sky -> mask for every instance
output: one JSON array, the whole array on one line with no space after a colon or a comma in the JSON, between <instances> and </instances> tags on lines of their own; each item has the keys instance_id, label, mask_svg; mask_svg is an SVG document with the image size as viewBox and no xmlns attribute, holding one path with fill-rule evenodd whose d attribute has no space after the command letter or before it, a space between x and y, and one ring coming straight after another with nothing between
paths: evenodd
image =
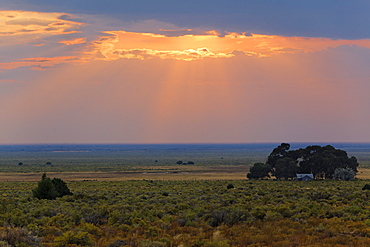
<instances>
[{"instance_id":1,"label":"sky","mask_svg":"<svg viewBox=\"0 0 370 247\"><path fill-rule=\"evenodd\" d=\"M370 142L370 2L366 0L301 0L261 0L257 1L241 0L190 0L186 1L168 0L112 0L108 1L86 0L15 0L0 4L0 144L65 143L240 143L275 142Z\"/></svg>"}]
</instances>

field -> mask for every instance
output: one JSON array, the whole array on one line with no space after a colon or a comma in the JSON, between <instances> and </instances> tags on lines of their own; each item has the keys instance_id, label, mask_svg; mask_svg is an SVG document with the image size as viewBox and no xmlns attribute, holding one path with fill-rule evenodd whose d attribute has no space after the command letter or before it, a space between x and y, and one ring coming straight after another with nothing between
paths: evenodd
<instances>
[{"instance_id":1,"label":"field","mask_svg":"<svg viewBox=\"0 0 370 247\"><path fill-rule=\"evenodd\" d=\"M341 181L313 181L307 182L289 181L207 180L188 181L138 180L136 181L74 181L67 183L74 194L53 200L39 200L31 197L31 191L37 184L30 182L12 182L0 183L1 194L0 221L0 240L15 246L201 246L370 246L370 223L369 219L370 201L370 192L362 190L367 181L361 180L345 182Z\"/></svg>"},{"instance_id":2,"label":"field","mask_svg":"<svg viewBox=\"0 0 370 247\"><path fill-rule=\"evenodd\" d=\"M184 166L180 167L168 166L146 167L140 166L142 167L132 167L130 171L94 172L48 172L47 175L51 177L57 177L67 181L97 180L100 181L115 181L138 180L146 179L157 180L200 180L209 179L213 180L218 179L244 179L247 171L247 166L219 166L215 167L209 166L210 167L196 166ZM36 181L40 180L41 174L39 173L0 173L0 181Z\"/></svg>"},{"instance_id":3,"label":"field","mask_svg":"<svg viewBox=\"0 0 370 247\"><path fill-rule=\"evenodd\" d=\"M245 176L252 162L264 161L275 144L244 145L236 144L227 146L217 145L110 146L25 146L7 146L0 149L0 246L105 246L109 247L124 246L225 246L370 246L370 192L362 189L370 181L369 144L346 145L350 155L357 155L361 165L356 181L343 181L323 180L304 182L297 181L247 180ZM51 178L56 177L64 179L74 194L53 200L39 200L32 197L32 192L44 171ZM176 164L180 159L184 162L193 161L194 165Z\"/></svg>"},{"instance_id":4,"label":"field","mask_svg":"<svg viewBox=\"0 0 370 247\"><path fill-rule=\"evenodd\" d=\"M248 166L243 166L220 166L214 167L210 166L206 167L200 166L195 166L175 168L172 166L160 166L155 168L147 167L140 167L140 170L132 168L132 171L102 172L48 172L47 175L52 178L55 177L63 179L65 181L83 181L87 180L102 181L119 181L142 180L167 180L171 181L182 180L241 180L246 178L246 174L248 171ZM0 182L9 182L22 181L24 182L39 181L41 177L41 173L33 173L0 173ZM359 168L357 176L358 179L370 179L370 169L366 168Z\"/></svg>"},{"instance_id":5,"label":"field","mask_svg":"<svg viewBox=\"0 0 370 247\"><path fill-rule=\"evenodd\" d=\"M278 144L274 143L264 144L198 144L114 145L22 145L0 146L0 181L37 181L44 171L51 177L57 176L68 181L83 180L138 180L142 179L177 180L210 179L244 179L251 165L256 162L264 162L269 154ZM359 178L370 178L368 170L370 166L370 144L338 143L336 147L347 151L350 156L354 155L359 159L360 167ZM292 144L291 150L310 145L305 143ZM180 160L185 163L192 161L194 165L176 164Z\"/></svg>"}]
</instances>

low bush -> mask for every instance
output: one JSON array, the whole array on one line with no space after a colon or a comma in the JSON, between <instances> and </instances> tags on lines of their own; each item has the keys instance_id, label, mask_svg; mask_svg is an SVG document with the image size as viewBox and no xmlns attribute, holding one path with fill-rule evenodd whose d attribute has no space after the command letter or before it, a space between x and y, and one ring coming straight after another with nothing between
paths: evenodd
<instances>
[{"instance_id":1,"label":"low bush","mask_svg":"<svg viewBox=\"0 0 370 247\"><path fill-rule=\"evenodd\" d=\"M64 181L58 178L51 179L47 177L45 173L42 176L42 180L38 182L38 186L32 191L33 193L33 197L35 197L39 199L46 199L53 200L57 198L58 197L62 197L66 195L72 195L68 187Z\"/></svg>"}]
</instances>

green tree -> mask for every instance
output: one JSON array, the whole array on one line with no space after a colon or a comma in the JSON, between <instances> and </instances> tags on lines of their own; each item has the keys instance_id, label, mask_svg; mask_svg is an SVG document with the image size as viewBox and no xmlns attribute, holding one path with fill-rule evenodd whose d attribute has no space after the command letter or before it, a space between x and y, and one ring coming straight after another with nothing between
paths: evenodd
<instances>
[{"instance_id":1,"label":"green tree","mask_svg":"<svg viewBox=\"0 0 370 247\"><path fill-rule=\"evenodd\" d=\"M38 182L38 186L33 190L33 197L35 197L39 199L47 199L51 200L55 199L58 195L58 193L54 186L54 185L50 178L46 177L46 176L45 172L42 176L42 177L41 181Z\"/></svg>"},{"instance_id":2,"label":"green tree","mask_svg":"<svg viewBox=\"0 0 370 247\"><path fill-rule=\"evenodd\" d=\"M54 178L51 180L55 188L58 193L58 197L63 197L65 195L73 195L73 194L70 190L65 182L61 179L57 178Z\"/></svg>"},{"instance_id":3,"label":"green tree","mask_svg":"<svg viewBox=\"0 0 370 247\"><path fill-rule=\"evenodd\" d=\"M323 147L317 146L309 146L304 149L305 154L302 158L304 159L300 164L300 168L306 172L310 171L316 178L332 178L336 169L339 168L347 168L352 169L356 174L358 165L357 159L354 157L348 158L347 152L339 149L335 149L332 145L328 145Z\"/></svg>"},{"instance_id":4,"label":"green tree","mask_svg":"<svg viewBox=\"0 0 370 247\"><path fill-rule=\"evenodd\" d=\"M254 164L254 165L250 167L250 171L247 175L247 178L252 179L261 179L270 177L269 172L270 174L271 169L269 165L261 162L258 162Z\"/></svg>"},{"instance_id":5,"label":"green tree","mask_svg":"<svg viewBox=\"0 0 370 247\"><path fill-rule=\"evenodd\" d=\"M323 147L316 145L309 146L296 150L290 150L290 145L286 143L283 143L274 149L268 157L266 164L268 164L273 172L273 174L279 178L287 178L286 173L289 172L285 169L291 169L291 173L288 175L288 179L294 173L312 173L315 178L332 178L337 168L341 168L350 169L356 173L358 165L357 159L353 157L348 158L347 152L339 149L335 149L332 145L323 146ZM290 159L289 163L287 160L281 161L286 158ZM294 161L295 165L292 165Z\"/></svg>"},{"instance_id":6,"label":"green tree","mask_svg":"<svg viewBox=\"0 0 370 247\"><path fill-rule=\"evenodd\" d=\"M39 199L46 199L53 200L57 198L58 197L62 197L65 195L72 195L68 187L64 181L58 178L55 178L52 180L46 176L45 172L42 176L42 180L38 182L38 186L32 191L33 193L33 197L35 197Z\"/></svg>"},{"instance_id":7,"label":"green tree","mask_svg":"<svg viewBox=\"0 0 370 247\"><path fill-rule=\"evenodd\" d=\"M274 176L278 179L291 179L296 177L296 174L298 170L298 167L296 163L292 158L286 157L285 158L279 159L277 161L275 167L273 171Z\"/></svg>"},{"instance_id":8,"label":"green tree","mask_svg":"<svg viewBox=\"0 0 370 247\"><path fill-rule=\"evenodd\" d=\"M286 143L281 143L277 148L273 149L266 162L270 167L272 169L275 167L278 160L283 158L288 157L290 146L290 144Z\"/></svg>"}]
</instances>

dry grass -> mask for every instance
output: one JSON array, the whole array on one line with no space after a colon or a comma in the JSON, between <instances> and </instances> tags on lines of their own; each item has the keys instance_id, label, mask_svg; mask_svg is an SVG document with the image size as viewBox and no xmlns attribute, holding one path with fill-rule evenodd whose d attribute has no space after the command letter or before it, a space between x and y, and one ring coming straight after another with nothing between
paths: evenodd
<instances>
[{"instance_id":1,"label":"dry grass","mask_svg":"<svg viewBox=\"0 0 370 247\"><path fill-rule=\"evenodd\" d=\"M221 166L213 167L191 166L185 166L180 169L175 170L170 166L166 167L163 166L155 168L151 167L146 167L146 169L142 169L143 167L138 171L136 170L124 172L53 172L47 173L48 177L57 177L67 181L97 180L100 181L114 181L137 180L144 180L142 179L151 180L236 180L245 179L245 176L248 170L245 166ZM0 173L0 182L13 181L39 181L41 177L41 173ZM370 179L370 169L360 168L356 178L363 179Z\"/></svg>"},{"instance_id":2,"label":"dry grass","mask_svg":"<svg viewBox=\"0 0 370 247\"><path fill-rule=\"evenodd\" d=\"M172 166L160 166L158 167L137 167L141 169L134 168L130 171L120 172L51 172L47 173L48 177L57 177L67 181L97 180L102 181L113 181L136 180L141 180L145 179L150 180L220 180L243 179L248 171L246 166L220 166L214 167L192 166L183 166L179 169ZM0 173L0 182L11 181L39 181L42 174L40 173Z\"/></svg>"},{"instance_id":3,"label":"dry grass","mask_svg":"<svg viewBox=\"0 0 370 247\"><path fill-rule=\"evenodd\" d=\"M224 173L220 172L208 173L199 173L195 172L189 173L184 172L178 173L143 173L137 172L133 173L115 172L67 172L65 173L47 173L48 177L57 177L67 181L97 180L102 181L110 181L139 180L144 180L142 179L151 180L225 180L244 179L246 174L234 173ZM29 173L25 174L13 173L2 173L0 176L0 182L11 181L39 181L41 177L41 173Z\"/></svg>"},{"instance_id":4,"label":"dry grass","mask_svg":"<svg viewBox=\"0 0 370 247\"><path fill-rule=\"evenodd\" d=\"M356 176L359 179L370 179L370 169L364 168L358 168L358 172Z\"/></svg>"}]
</instances>

